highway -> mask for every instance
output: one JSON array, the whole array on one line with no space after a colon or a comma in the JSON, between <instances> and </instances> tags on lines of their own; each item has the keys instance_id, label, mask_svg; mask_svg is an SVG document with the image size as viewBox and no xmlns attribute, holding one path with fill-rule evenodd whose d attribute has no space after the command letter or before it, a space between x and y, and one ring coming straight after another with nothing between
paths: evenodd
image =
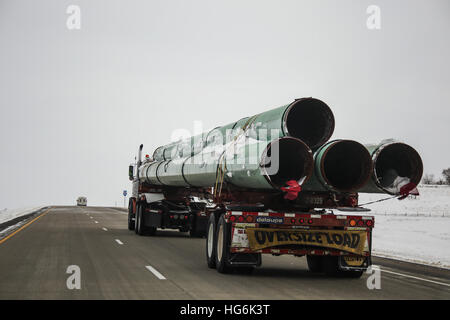
<instances>
[{"instance_id":1,"label":"highway","mask_svg":"<svg viewBox=\"0 0 450 320\"><path fill-rule=\"evenodd\" d=\"M160 229L154 237L142 237L127 229L127 216L124 211L116 208L88 207L52 207L41 215L31 218L30 223L20 230L12 231L10 235L0 241L0 299L290 299L450 299L450 271L431 267L379 258L374 258L373 263L381 267L381 289L369 290L366 284L369 275L365 274L361 279L350 279L332 278L308 272L305 257L282 256L278 257L263 255L263 264L250 275L240 274L221 274L212 269L207 268L205 260L205 239L190 239L188 234ZM80 289L69 289L66 283L71 274L66 272L68 267L74 265L80 268Z\"/></svg>"}]
</instances>

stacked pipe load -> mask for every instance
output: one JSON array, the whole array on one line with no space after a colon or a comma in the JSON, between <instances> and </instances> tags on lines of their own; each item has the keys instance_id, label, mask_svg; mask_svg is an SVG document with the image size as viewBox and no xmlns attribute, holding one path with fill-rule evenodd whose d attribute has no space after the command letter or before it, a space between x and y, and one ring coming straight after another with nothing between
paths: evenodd
<instances>
[{"instance_id":1,"label":"stacked pipe load","mask_svg":"<svg viewBox=\"0 0 450 320\"><path fill-rule=\"evenodd\" d=\"M153 152L153 161L144 163L139 169L139 181L155 185L182 187L215 187L220 189L224 182L238 187L252 189L274 189L279 190L292 180L301 185L303 190L312 191L355 192L386 192L395 194L399 192L393 184L401 185L407 180L418 184L422 174L422 164L419 154L412 148L404 144L392 142L378 146L365 146L353 140L338 140L328 141L333 134L335 123L333 113L327 104L316 98L301 98L291 103L214 129L210 131L159 147Z\"/></svg>"},{"instance_id":2,"label":"stacked pipe load","mask_svg":"<svg viewBox=\"0 0 450 320\"><path fill-rule=\"evenodd\" d=\"M418 152L410 146L404 143L392 140L385 140L377 145L365 145L370 153L373 163L373 170L370 181L359 190L360 192L375 193L387 193L393 195L398 195L402 186L411 183L417 186L422 178L423 170L423 165L422 160Z\"/></svg>"}]
</instances>

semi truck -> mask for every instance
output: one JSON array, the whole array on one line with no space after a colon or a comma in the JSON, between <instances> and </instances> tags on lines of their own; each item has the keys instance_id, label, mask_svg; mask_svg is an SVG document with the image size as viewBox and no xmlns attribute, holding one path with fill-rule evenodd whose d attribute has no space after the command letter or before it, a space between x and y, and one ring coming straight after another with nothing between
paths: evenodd
<instances>
[{"instance_id":1,"label":"semi truck","mask_svg":"<svg viewBox=\"0 0 450 320\"><path fill-rule=\"evenodd\" d=\"M81 197L78 197L76 203L77 201L77 206L87 206L87 198L83 196L79 196Z\"/></svg>"},{"instance_id":2,"label":"semi truck","mask_svg":"<svg viewBox=\"0 0 450 320\"><path fill-rule=\"evenodd\" d=\"M416 191L415 187L421 178L423 167L420 157L413 148L403 143L388 140L377 145L364 145L352 140L329 140L334 130L334 115L323 101L313 98L302 98L285 105L188 138L182 139L160 147L142 160L143 144L139 149L136 162L129 167L129 177L133 182L133 190L129 205L128 228L140 235L155 235L157 228L175 228L181 231L189 231L191 236L205 236L205 264L221 273L249 272L262 264L262 254L305 256L310 271L345 277L359 277L371 265L372 233L375 224L374 217L366 214L369 210L359 205L358 191L388 193L401 199Z\"/></svg>"}]
</instances>

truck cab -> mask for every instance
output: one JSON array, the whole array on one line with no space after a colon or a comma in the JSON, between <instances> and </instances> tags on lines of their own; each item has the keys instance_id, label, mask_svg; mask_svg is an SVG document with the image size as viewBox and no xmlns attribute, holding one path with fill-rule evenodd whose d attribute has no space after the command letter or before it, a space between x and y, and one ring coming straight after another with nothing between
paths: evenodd
<instances>
[{"instance_id":1,"label":"truck cab","mask_svg":"<svg viewBox=\"0 0 450 320\"><path fill-rule=\"evenodd\" d=\"M139 166L154 161L147 155L143 161L138 160L136 163L129 166L129 179L132 183L132 193L129 200L128 213L128 230L134 230L136 234L143 236L146 235L151 236L155 235L158 229L175 229L181 232L189 232L191 237L205 237L208 218L206 211L207 202L191 197L182 201L178 199L171 199L170 194L167 189L160 188L143 183L139 178Z\"/></svg>"},{"instance_id":2,"label":"truck cab","mask_svg":"<svg viewBox=\"0 0 450 320\"><path fill-rule=\"evenodd\" d=\"M77 198L77 206L87 206L87 198L83 196L81 196Z\"/></svg>"}]
</instances>

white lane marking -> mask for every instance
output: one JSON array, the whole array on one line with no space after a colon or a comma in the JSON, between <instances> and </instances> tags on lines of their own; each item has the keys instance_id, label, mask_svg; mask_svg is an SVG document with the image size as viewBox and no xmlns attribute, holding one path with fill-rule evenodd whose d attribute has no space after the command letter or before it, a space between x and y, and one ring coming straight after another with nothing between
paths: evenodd
<instances>
[{"instance_id":1,"label":"white lane marking","mask_svg":"<svg viewBox=\"0 0 450 320\"><path fill-rule=\"evenodd\" d=\"M115 239L115 240L118 244L123 245L123 244L119 239Z\"/></svg>"},{"instance_id":2,"label":"white lane marking","mask_svg":"<svg viewBox=\"0 0 450 320\"><path fill-rule=\"evenodd\" d=\"M107 231L107 228L103 227L102 230Z\"/></svg>"},{"instance_id":3,"label":"white lane marking","mask_svg":"<svg viewBox=\"0 0 450 320\"><path fill-rule=\"evenodd\" d=\"M162 280L166 280L166 278L158 271L154 268L152 266L149 265L145 267L154 274L158 279Z\"/></svg>"},{"instance_id":4,"label":"white lane marking","mask_svg":"<svg viewBox=\"0 0 450 320\"><path fill-rule=\"evenodd\" d=\"M98 224L98 221L93 221L97 224Z\"/></svg>"},{"instance_id":5,"label":"white lane marking","mask_svg":"<svg viewBox=\"0 0 450 320\"><path fill-rule=\"evenodd\" d=\"M436 284L450 287L450 284L436 281L431 280L422 278L409 275L395 272L391 271L383 270L385 269L380 268L381 271L384 272L397 275L414 279L428 282Z\"/></svg>"}]
</instances>

